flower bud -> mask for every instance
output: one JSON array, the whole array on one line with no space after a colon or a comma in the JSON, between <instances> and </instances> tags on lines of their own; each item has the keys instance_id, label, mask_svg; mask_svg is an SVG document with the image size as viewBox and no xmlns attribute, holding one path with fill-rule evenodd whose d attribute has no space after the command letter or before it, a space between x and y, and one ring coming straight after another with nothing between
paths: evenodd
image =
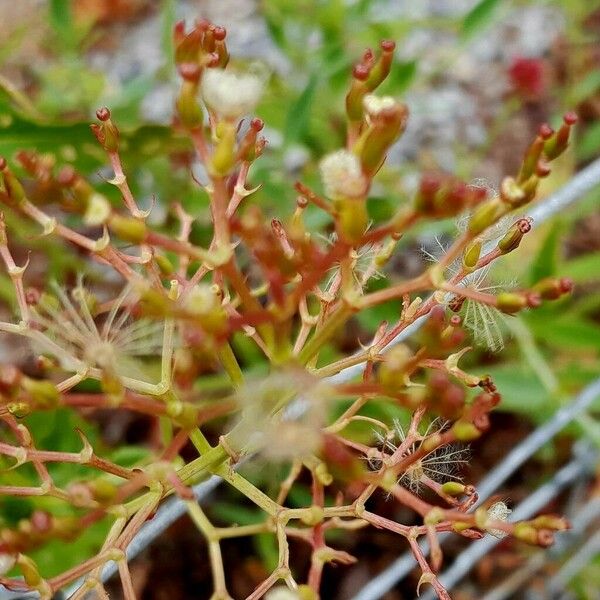
<instances>
[{"instance_id":1,"label":"flower bud","mask_svg":"<svg viewBox=\"0 0 600 600\"><path fill-rule=\"evenodd\" d=\"M260 119L254 118L251 122L248 130L244 137L239 144L236 158L243 161L252 162L258 156L257 149L257 145L258 135L264 126L264 122Z\"/></svg>"},{"instance_id":2,"label":"flower bud","mask_svg":"<svg viewBox=\"0 0 600 600\"><path fill-rule=\"evenodd\" d=\"M433 507L424 517L423 521L425 525L436 525L446 519L444 510L439 507Z\"/></svg>"},{"instance_id":3,"label":"flower bud","mask_svg":"<svg viewBox=\"0 0 600 600\"><path fill-rule=\"evenodd\" d=\"M367 88L371 91L375 90L386 78L389 74L393 60L395 48L395 42L388 40L383 40L380 44L381 53L377 61L372 68L366 81Z\"/></svg>"},{"instance_id":4,"label":"flower bud","mask_svg":"<svg viewBox=\"0 0 600 600\"><path fill-rule=\"evenodd\" d=\"M508 292L504 292L497 295L496 300L496 307L501 311L507 314L513 314L527 307L527 299L522 295Z\"/></svg>"},{"instance_id":5,"label":"flower bud","mask_svg":"<svg viewBox=\"0 0 600 600\"><path fill-rule=\"evenodd\" d=\"M545 142L544 149L544 154L549 160L553 160L562 154L568 146L571 128L578 120L577 115L573 112L569 112L564 115L563 119L563 123L558 131L549 139Z\"/></svg>"},{"instance_id":6,"label":"flower bud","mask_svg":"<svg viewBox=\"0 0 600 600\"><path fill-rule=\"evenodd\" d=\"M176 24L174 30L175 62L178 65L189 63L194 64L199 64L202 52L202 47L203 29L201 25L197 25L193 30L186 35L185 32L185 23L182 21Z\"/></svg>"},{"instance_id":7,"label":"flower bud","mask_svg":"<svg viewBox=\"0 0 600 600\"><path fill-rule=\"evenodd\" d=\"M227 316L219 298L212 288L206 285L196 285L187 296L183 307L188 315L197 319L202 328L208 332L213 333L222 333L226 330L227 324Z\"/></svg>"},{"instance_id":8,"label":"flower bud","mask_svg":"<svg viewBox=\"0 0 600 600\"><path fill-rule=\"evenodd\" d=\"M43 581L36 564L32 559L22 554L19 554L16 562L21 571L26 584L35 589L36 589Z\"/></svg>"},{"instance_id":9,"label":"flower bud","mask_svg":"<svg viewBox=\"0 0 600 600\"><path fill-rule=\"evenodd\" d=\"M530 521L530 524L537 529L547 529L555 531L563 531L570 528L570 523L566 518L554 515L541 515Z\"/></svg>"},{"instance_id":10,"label":"flower bud","mask_svg":"<svg viewBox=\"0 0 600 600\"><path fill-rule=\"evenodd\" d=\"M404 344L398 344L384 354L383 360L378 372L378 380L386 389L395 390L405 387L406 382L406 378L412 368L414 356L409 347Z\"/></svg>"},{"instance_id":11,"label":"flower bud","mask_svg":"<svg viewBox=\"0 0 600 600\"><path fill-rule=\"evenodd\" d=\"M553 132L551 128L545 124L540 127L538 134L535 139L526 151L517 181L521 183L525 181L536 172L537 166L545 146L547 140L552 136Z\"/></svg>"},{"instance_id":12,"label":"flower bud","mask_svg":"<svg viewBox=\"0 0 600 600\"><path fill-rule=\"evenodd\" d=\"M425 215L436 218L442 218L454 216L465 209L479 204L486 196L486 190L480 187L468 186L460 180L452 176L442 173L426 173L422 177L415 201L415 210Z\"/></svg>"},{"instance_id":13,"label":"flower bud","mask_svg":"<svg viewBox=\"0 0 600 600\"><path fill-rule=\"evenodd\" d=\"M538 531L531 525L527 522L516 523L514 528L513 535L515 538L520 540L528 544L533 545L538 545Z\"/></svg>"},{"instance_id":14,"label":"flower bud","mask_svg":"<svg viewBox=\"0 0 600 600\"><path fill-rule=\"evenodd\" d=\"M531 230L531 222L527 219L520 219L512 225L506 234L502 237L497 246L500 252L504 255L509 253L518 248L523 237L527 233Z\"/></svg>"},{"instance_id":15,"label":"flower bud","mask_svg":"<svg viewBox=\"0 0 600 600\"><path fill-rule=\"evenodd\" d=\"M8 167L6 161L3 157L0 157L1 163L0 168L0 192L6 195L8 202L18 204L26 200L25 190L20 182Z\"/></svg>"},{"instance_id":16,"label":"flower bud","mask_svg":"<svg viewBox=\"0 0 600 600\"><path fill-rule=\"evenodd\" d=\"M218 57L217 67L221 68L225 68L229 61L229 53L225 41L227 33L225 28L220 26L213 26L214 46L214 51Z\"/></svg>"},{"instance_id":17,"label":"flower bud","mask_svg":"<svg viewBox=\"0 0 600 600\"><path fill-rule=\"evenodd\" d=\"M142 221L133 217L129 217L114 213L116 214L111 215L108 224L110 230L117 235L121 239L136 244L143 242L147 234L146 224Z\"/></svg>"},{"instance_id":18,"label":"flower bud","mask_svg":"<svg viewBox=\"0 0 600 600\"><path fill-rule=\"evenodd\" d=\"M225 122L219 122L216 129L217 141L216 147L211 159L210 169L212 173L221 176L227 175L231 170L235 164L235 157L236 153L235 149L236 141L236 128L233 123Z\"/></svg>"},{"instance_id":19,"label":"flower bud","mask_svg":"<svg viewBox=\"0 0 600 600\"><path fill-rule=\"evenodd\" d=\"M17 418L23 418L31 413L31 407L28 403L24 402L13 402L6 405L7 411L13 416Z\"/></svg>"},{"instance_id":20,"label":"flower bud","mask_svg":"<svg viewBox=\"0 0 600 600\"><path fill-rule=\"evenodd\" d=\"M472 215L468 223L467 229L470 234L477 235L481 233L497 221L503 213L503 208L501 200L496 197L485 202L478 207Z\"/></svg>"},{"instance_id":21,"label":"flower bud","mask_svg":"<svg viewBox=\"0 0 600 600\"><path fill-rule=\"evenodd\" d=\"M359 242L363 235L368 225L369 219L367 211L366 202L361 199L346 198L336 200L334 204L336 215L336 226L337 232L340 238L352 244Z\"/></svg>"},{"instance_id":22,"label":"flower bud","mask_svg":"<svg viewBox=\"0 0 600 600\"><path fill-rule=\"evenodd\" d=\"M569 278L558 278L548 277L538 282L533 286L532 290L538 293L541 298L547 300L554 300L559 298L563 295L569 293L573 290L573 281Z\"/></svg>"},{"instance_id":23,"label":"flower bud","mask_svg":"<svg viewBox=\"0 0 600 600\"><path fill-rule=\"evenodd\" d=\"M475 268L479 259L482 247L482 244L480 240L475 240L468 245L465 249L463 256L463 268L466 270L471 270Z\"/></svg>"},{"instance_id":24,"label":"flower bud","mask_svg":"<svg viewBox=\"0 0 600 600\"><path fill-rule=\"evenodd\" d=\"M324 511L322 507L315 505L311 505L307 510L308 512L303 514L300 519L305 525L312 526L316 525L323 522L324 516Z\"/></svg>"},{"instance_id":25,"label":"flower bud","mask_svg":"<svg viewBox=\"0 0 600 600\"><path fill-rule=\"evenodd\" d=\"M386 108L386 103L380 100L378 112L370 113L370 123L361 135L355 146L354 151L359 157L363 172L369 176L374 175L380 168L391 145L398 139L405 129L408 118L408 110L406 106L397 102L390 103ZM377 102L372 100L369 104L373 108Z\"/></svg>"},{"instance_id":26,"label":"flower bud","mask_svg":"<svg viewBox=\"0 0 600 600\"><path fill-rule=\"evenodd\" d=\"M460 419L454 423L451 429L455 436L458 441L467 442L477 439L481 436L480 430L472 423L468 421Z\"/></svg>"},{"instance_id":27,"label":"flower bud","mask_svg":"<svg viewBox=\"0 0 600 600\"><path fill-rule=\"evenodd\" d=\"M441 488L444 493L449 495L458 497L465 493L466 487L464 484L454 481L449 481L442 484Z\"/></svg>"},{"instance_id":28,"label":"flower bud","mask_svg":"<svg viewBox=\"0 0 600 600\"><path fill-rule=\"evenodd\" d=\"M181 123L186 129L192 130L203 126L203 110L197 98L198 90L198 86L199 68L195 66L193 69L185 70L182 73L184 77L178 97L176 101L177 114Z\"/></svg>"},{"instance_id":29,"label":"flower bud","mask_svg":"<svg viewBox=\"0 0 600 600\"><path fill-rule=\"evenodd\" d=\"M100 124L93 124L90 126L94 134L98 141L107 152L113 153L118 151L119 143L119 132L117 128L111 120L111 114L108 108L104 107L96 110L96 115L100 122Z\"/></svg>"}]
</instances>

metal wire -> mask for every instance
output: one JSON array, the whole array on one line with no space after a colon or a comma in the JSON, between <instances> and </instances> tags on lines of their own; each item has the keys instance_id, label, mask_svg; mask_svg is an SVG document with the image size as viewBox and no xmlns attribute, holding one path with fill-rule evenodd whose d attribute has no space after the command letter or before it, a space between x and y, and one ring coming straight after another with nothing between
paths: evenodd
<instances>
[{"instance_id":1,"label":"metal wire","mask_svg":"<svg viewBox=\"0 0 600 600\"><path fill-rule=\"evenodd\" d=\"M558 537L554 546L545 551L540 551L536 554L522 567L485 595L481 600L505 600L511 596L519 589L539 570L550 560L554 560L564 556L567 552L571 552L574 546L579 543L590 523L600 517L600 498L595 497L583 506L578 508L576 512L571 512L571 529ZM552 589L551 582L547 589Z\"/></svg>"},{"instance_id":2,"label":"metal wire","mask_svg":"<svg viewBox=\"0 0 600 600\"><path fill-rule=\"evenodd\" d=\"M581 392L573 401L562 408L544 425L535 430L511 451L476 487L480 496L478 504L484 501L492 494L527 460L562 429L574 419L588 408L596 398L600 397L600 377ZM378 600L413 569L416 562L411 552L407 552L367 584L352 600ZM452 534L442 534L438 538L443 541ZM427 544L423 542L422 547L426 554L429 550Z\"/></svg>"},{"instance_id":3,"label":"metal wire","mask_svg":"<svg viewBox=\"0 0 600 600\"><path fill-rule=\"evenodd\" d=\"M552 479L535 491L516 507L511 516L510 521L516 521L530 518L546 505L568 485L575 481L584 474L592 471L598 458L598 449L588 446L581 449L571 461L554 475ZM487 554L501 541L497 537L487 536L469 545L453 562L452 566L442 573L439 577L440 582L450 591L478 562L481 558ZM433 600L437 596L429 591L422 598L422 600Z\"/></svg>"},{"instance_id":4,"label":"metal wire","mask_svg":"<svg viewBox=\"0 0 600 600\"><path fill-rule=\"evenodd\" d=\"M596 186L600 184L600 159L598 159L579 172L559 190L540 203L534 206L529 214L537 224L556 214L571 204L581 199ZM161 506L152 520L144 525L129 545L127 552L128 561L132 559L145 549L167 528L185 512L185 505L180 499L172 498ZM367 585L353 600L377 600L398 581L408 573L414 565L413 556L406 554ZM194 488L198 501L203 502L222 480L218 477L214 476ZM427 319L427 314L414 322L391 341L388 347L398 344L420 329ZM363 365L357 364L341 371L327 380L336 383L347 381L360 374ZM37 597L36 594L16 595L0 587L0 600L23 600ZM109 563L103 571L101 580L105 581L116 572L116 565ZM509 456L498 466L511 473L515 469L509 470ZM72 587L68 593L72 593Z\"/></svg>"}]
</instances>

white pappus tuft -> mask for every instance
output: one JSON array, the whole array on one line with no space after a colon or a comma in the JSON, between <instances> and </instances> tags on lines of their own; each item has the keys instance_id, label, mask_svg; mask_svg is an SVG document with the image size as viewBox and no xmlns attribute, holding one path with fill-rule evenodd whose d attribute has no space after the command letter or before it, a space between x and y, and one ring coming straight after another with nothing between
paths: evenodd
<instances>
[{"instance_id":1,"label":"white pappus tuft","mask_svg":"<svg viewBox=\"0 0 600 600\"><path fill-rule=\"evenodd\" d=\"M43 296L38 304L31 309L32 323L41 334L32 338L41 346L42 351L54 356L66 371L80 371L84 368L93 368L119 376L137 376L140 370L139 357L160 355L162 351L164 324L144 318L135 320L131 314L134 298L132 287L127 285L113 303L103 320L93 317L93 307L97 300L81 283L71 291L71 297L57 284L52 285L56 297Z\"/></svg>"},{"instance_id":2,"label":"white pappus tuft","mask_svg":"<svg viewBox=\"0 0 600 600\"><path fill-rule=\"evenodd\" d=\"M320 161L320 168L321 176L326 195L331 198L358 198L364 196L367 188L367 180L362 172L361 164L357 156L348 150L342 149L327 155Z\"/></svg>"},{"instance_id":3,"label":"white pappus tuft","mask_svg":"<svg viewBox=\"0 0 600 600\"><path fill-rule=\"evenodd\" d=\"M203 98L209 108L225 119L238 119L252 112L256 107L263 93L267 78L266 70L260 64L253 64L247 72L239 72L234 70L215 68L207 69L203 75L201 88Z\"/></svg>"},{"instance_id":4,"label":"white pappus tuft","mask_svg":"<svg viewBox=\"0 0 600 600\"><path fill-rule=\"evenodd\" d=\"M469 448L453 443L435 449L410 465L404 473L400 475L398 482L415 493L419 492L428 479L438 483L443 483L447 481L462 481L460 471L463 465L468 464L470 456ZM382 454L391 455L406 439L406 432L399 420L395 419L393 429L386 435L375 432ZM444 431L449 424L441 419L434 419L421 435L421 440L414 443L404 451L401 457L407 457L417 452L426 438L432 434ZM369 461L372 468L380 468L380 461Z\"/></svg>"}]
</instances>

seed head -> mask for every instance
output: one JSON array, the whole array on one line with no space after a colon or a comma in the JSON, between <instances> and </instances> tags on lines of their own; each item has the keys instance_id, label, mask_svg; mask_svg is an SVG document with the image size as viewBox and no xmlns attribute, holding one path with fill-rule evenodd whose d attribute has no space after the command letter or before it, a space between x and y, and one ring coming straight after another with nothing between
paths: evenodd
<instances>
[{"instance_id":1,"label":"seed head","mask_svg":"<svg viewBox=\"0 0 600 600\"><path fill-rule=\"evenodd\" d=\"M435 449L410 465L405 472L400 475L399 483L415 493L420 491L424 481L428 479L441 483L461 480L460 470L463 465L468 463L470 453L468 447L453 444L449 444ZM393 429L388 435L376 434L382 454L391 454L406 440L406 432L399 420L395 420ZM422 439L408 447L402 457L407 457L419 450L427 437L441 432L447 428L448 423L436 418L427 427L422 435ZM381 466L381 459L370 462L372 468L377 468Z\"/></svg>"}]
</instances>

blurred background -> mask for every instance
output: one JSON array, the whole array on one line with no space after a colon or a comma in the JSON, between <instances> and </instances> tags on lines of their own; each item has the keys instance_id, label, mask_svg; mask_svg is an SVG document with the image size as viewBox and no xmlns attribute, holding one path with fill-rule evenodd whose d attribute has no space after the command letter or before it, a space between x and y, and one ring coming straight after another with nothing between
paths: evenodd
<instances>
[{"instance_id":1,"label":"blurred background","mask_svg":"<svg viewBox=\"0 0 600 600\"><path fill-rule=\"evenodd\" d=\"M287 217L296 199L292 184L298 178L318 188L318 158L344 144L344 97L353 64L365 49L388 37L397 43L394 68L382 91L401 98L411 110L408 130L391 154L368 203L374 221L385 218L414 188L422 169L441 169L496 190L503 176L516 171L526 147L543 121L557 126L564 111L575 110L581 118L573 145L544 183L542 197L552 195L600 155L600 2L593 0L0 0L0 154L10 158L23 149L52 154L58 164L74 164L111 197L115 191L103 181L105 156L88 129L97 107L108 105L125 139L123 158L137 197L149 206L153 196L158 201L151 217L158 228L173 225L171 206L178 200L196 218L193 239L205 244L209 229L208 200L188 175L196 166L188 143L170 132L177 82L170 31L177 20L205 17L226 28L233 61L242 65L260 60L272 74L258 114L267 123L268 150L251 171L251 182L264 184L255 197L267 213ZM600 193L598 185L567 210L537 226L518 252L505 258L492 277L526 285L546 275L570 276L578 286L573 296L503 323L505 349L500 354L478 346L464 366L491 374L504 398L488 435L474 446L467 481L476 483L516 445L549 420L600 373ZM600 474L593 461L587 472L544 504L544 511L590 516L553 551L545 553L505 540L480 559L452 589L455 600L564 598L597 600L600 596ZM131 566L140 599L210 598L210 574L206 549L196 531L182 518ZM123 411L77 415L56 413L29 423L40 446L66 450L77 444L75 426L128 464L143 460L150 425L143 419ZM500 490L503 500L515 506L555 476L582 443L596 453L600 444L599 400L516 470ZM369 528L337 543L360 559L355 566L327 570L322 598L349 599L406 550L395 536ZM233 596L245 598L278 557L269 536L254 539L223 544ZM70 279L81 269L82 257L36 240L32 226L11 220L18 228L13 241L23 254L33 251L29 280ZM417 273L429 253L456 233L456 223L446 221L418 230L403 242L388 271L397 277ZM51 575L94 551L105 533L101 527L85 533L74 545L56 544L39 552L35 559ZM349 352L374 331L381 320L397 314L398 306L385 306L361 315L336 342L331 352ZM225 490L218 490L206 508L213 519L246 524L258 519L256 512ZM13 524L33 511L36 501L0 498L0 527ZM414 598L416 572L410 572L380 597L390 600ZM27 352L0 339L0 363L15 363L27 370ZM0 316L10 315L15 304L9 278L0 275ZM588 547L551 595L546 585L583 547ZM235 349L248 371L265 367L251 349L240 345ZM445 546L446 566L464 549L463 540L450 539ZM401 509L383 502L377 510L393 519L411 519ZM302 570L309 557L304 547L291 547ZM315 228L323 224L323 214L311 215ZM515 572L522 578L511 587L506 583ZM259 483L263 473L251 474Z\"/></svg>"}]
</instances>

